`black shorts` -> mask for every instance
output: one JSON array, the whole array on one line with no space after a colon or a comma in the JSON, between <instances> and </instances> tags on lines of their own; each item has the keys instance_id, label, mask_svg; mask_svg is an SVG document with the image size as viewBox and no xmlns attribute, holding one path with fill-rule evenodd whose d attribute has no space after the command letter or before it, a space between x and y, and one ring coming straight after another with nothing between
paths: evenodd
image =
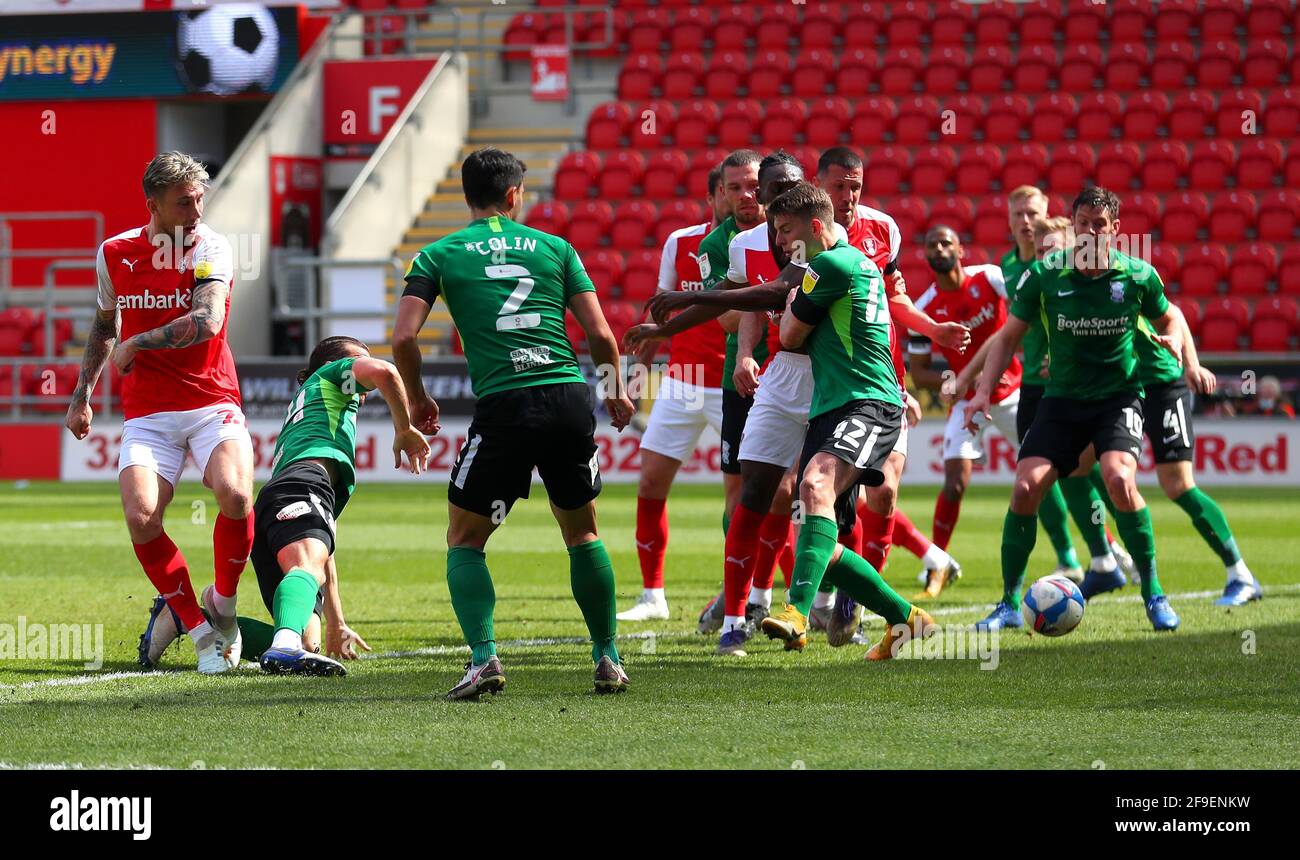
<instances>
[{"instance_id":1,"label":"black shorts","mask_svg":"<svg viewBox=\"0 0 1300 860\"><path fill-rule=\"evenodd\" d=\"M747 417L754 400L753 396L743 398L734 389L724 388L722 401L721 444L721 471L726 474L740 474L741 470L738 454Z\"/></svg>"},{"instance_id":2,"label":"black shorts","mask_svg":"<svg viewBox=\"0 0 1300 860\"><path fill-rule=\"evenodd\" d=\"M528 498L533 469L537 469L551 502L562 510L583 508L599 494L601 486L595 437L594 396L588 384L575 382L534 386L499 392L478 400L464 446L460 450L450 476L447 498L454 505L486 517L503 517L519 498Z\"/></svg>"},{"instance_id":3,"label":"black shorts","mask_svg":"<svg viewBox=\"0 0 1300 860\"><path fill-rule=\"evenodd\" d=\"M1193 460L1195 441L1192 423L1193 395L1185 380L1181 377L1169 383L1147 386L1142 403L1144 423L1156 464Z\"/></svg>"},{"instance_id":4,"label":"black shorts","mask_svg":"<svg viewBox=\"0 0 1300 860\"><path fill-rule=\"evenodd\" d=\"M1107 451L1123 451L1139 459L1141 452L1143 425L1141 400L1134 392L1099 400L1084 400L1047 396L1040 401L1035 418L1020 447L1018 460L1035 457L1048 459L1057 470L1059 477L1066 477L1078 468L1080 456L1090 444L1094 446L1098 458Z\"/></svg>"},{"instance_id":5,"label":"black shorts","mask_svg":"<svg viewBox=\"0 0 1300 860\"><path fill-rule=\"evenodd\" d=\"M1045 392L1045 385L1027 385L1022 382L1020 389L1020 398L1017 406L1016 425L1017 434L1019 444L1023 442L1033 421Z\"/></svg>"},{"instance_id":6,"label":"black shorts","mask_svg":"<svg viewBox=\"0 0 1300 860\"><path fill-rule=\"evenodd\" d=\"M861 470L860 483L868 487L880 486L884 481L883 468L901 434L905 411L902 406L875 400L856 400L811 419L805 438L800 461L800 476L815 453L829 453Z\"/></svg>"},{"instance_id":7,"label":"black shorts","mask_svg":"<svg viewBox=\"0 0 1300 860\"><path fill-rule=\"evenodd\" d=\"M288 465L259 491L254 507L254 538L250 558L267 611L273 611L273 596L284 575L277 560L278 551L303 538L316 538L326 545L332 555L335 547L334 490L323 467L316 463L304 461ZM322 597L318 594L316 614L322 613Z\"/></svg>"}]
</instances>

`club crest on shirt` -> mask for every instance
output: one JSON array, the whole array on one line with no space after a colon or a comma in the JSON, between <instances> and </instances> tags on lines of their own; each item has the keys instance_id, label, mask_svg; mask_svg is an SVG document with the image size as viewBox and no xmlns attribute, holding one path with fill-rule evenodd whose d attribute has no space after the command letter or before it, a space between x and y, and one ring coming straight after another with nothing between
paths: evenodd
<instances>
[{"instance_id":1,"label":"club crest on shirt","mask_svg":"<svg viewBox=\"0 0 1300 860\"><path fill-rule=\"evenodd\" d=\"M1113 281L1110 283L1111 293L1111 301L1115 303L1122 303L1125 298L1125 286L1123 282L1119 281Z\"/></svg>"},{"instance_id":2,"label":"club crest on shirt","mask_svg":"<svg viewBox=\"0 0 1300 860\"><path fill-rule=\"evenodd\" d=\"M874 256L877 250L876 240L872 237L863 238L862 247L865 253L869 256Z\"/></svg>"},{"instance_id":3,"label":"club crest on shirt","mask_svg":"<svg viewBox=\"0 0 1300 860\"><path fill-rule=\"evenodd\" d=\"M980 290L978 284L972 284L969 288L969 292L972 298L978 299L980 295Z\"/></svg>"}]
</instances>

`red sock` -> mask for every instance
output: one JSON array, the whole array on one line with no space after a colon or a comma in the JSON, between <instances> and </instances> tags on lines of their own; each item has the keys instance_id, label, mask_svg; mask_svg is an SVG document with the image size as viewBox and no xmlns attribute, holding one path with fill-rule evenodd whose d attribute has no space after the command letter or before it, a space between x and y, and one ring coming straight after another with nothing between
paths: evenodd
<instances>
[{"instance_id":1,"label":"red sock","mask_svg":"<svg viewBox=\"0 0 1300 860\"><path fill-rule=\"evenodd\" d=\"M793 522L789 522L787 525L785 546L778 559L778 565L782 573L786 589L790 588L795 561L794 544L794 531Z\"/></svg>"},{"instance_id":2,"label":"red sock","mask_svg":"<svg viewBox=\"0 0 1300 860\"><path fill-rule=\"evenodd\" d=\"M725 543L724 580L724 613L729 616L743 616L751 584L754 578L759 546L758 542L765 515L751 510L738 503L733 511Z\"/></svg>"},{"instance_id":3,"label":"red sock","mask_svg":"<svg viewBox=\"0 0 1300 860\"><path fill-rule=\"evenodd\" d=\"M951 536L959 517L961 502L960 496L954 501L950 501L944 493L940 492L936 501L933 524L933 543L946 551L949 544Z\"/></svg>"},{"instance_id":4,"label":"red sock","mask_svg":"<svg viewBox=\"0 0 1300 860\"><path fill-rule=\"evenodd\" d=\"M861 518L855 518L855 523L851 530L847 531L841 531L838 536L838 542L846 548L857 554L861 555L864 526Z\"/></svg>"},{"instance_id":5,"label":"red sock","mask_svg":"<svg viewBox=\"0 0 1300 860\"><path fill-rule=\"evenodd\" d=\"M777 514L769 513L764 516L759 532L753 580L753 587L764 590L773 588L778 554L783 554L788 546L788 541L791 525L789 514L781 513Z\"/></svg>"},{"instance_id":6,"label":"red sock","mask_svg":"<svg viewBox=\"0 0 1300 860\"><path fill-rule=\"evenodd\" d=\"M1109 527L1105 527L1105 534L1108 545L1116 543L1116 539L1114 535L1111 531Z\"/></svg>"},{"instance_id":7,"label":"red sock","mask_svg":"<svg viewBox=\"0 0 1300 860\"><path fill-rule=\"evenodd\" d=\"M857 511L858 517L863 526L861 555L878 571L883 571L892 543L892 534L894 526L894 515L885 517L873 512L866 504L859 504Z\"/></svg>"},{"instance_id":8,"label":"red sock","mask_svg":"<svg viewBox=\"0 0 1300 860\"><path fill-rule=\"evenodd\" d=\"M915 526L901 509L896 509L892 532L892 543L908 550L919 558L923 557L932 544Z\"/></svg>"},{"instance_id":9,"label":"red sock","mask_svg":"<svg viewBox=\"0 0 1300 860\"><path fill-rule=\"evenodd\" d=\"M638 496L637 503L637 521L635 537L643 581L643 587L647 589L664 587L663 565L668 537L668 518L666 510L666 499L651 499Z\"/></svg>"},{"instance_id":10,"label":"red sock","mask_svg":"<svg viewBox=\"0 0 1300 860\"><path fill-rule=\"evenodd\" d=\"M216 592L224 597L235 597L240 577L250 554L254 536L253 519L249 516L239 519L229 518L219 512L216 519L213 535Z\"/></svg>"},{"instance_id":11,"label":"red sock","mask_svg":"<svg viewBox=\"0 0 1300 860\"><path fill-rule=\"evenodd\" d=\"M133 544L134 551L150 581L179 617L188 631L204 623L206 619L199 607L184 557L169 537L163 532L158 537L144 544Z\"/></svg>"}]
</instances>

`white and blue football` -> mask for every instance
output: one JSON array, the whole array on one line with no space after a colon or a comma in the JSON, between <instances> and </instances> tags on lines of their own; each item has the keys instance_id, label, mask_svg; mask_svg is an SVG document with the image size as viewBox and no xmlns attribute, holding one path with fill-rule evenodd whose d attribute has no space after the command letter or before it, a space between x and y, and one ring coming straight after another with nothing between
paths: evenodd
<instances>
[{"instance_id":1,"label":"white and blue football","mask_svg":"<svg viewBox=\"0 0 1300 860\"><path fill-rule=\"evenodd\" d=\"M1079 587L1066 577L1058 575L1049 575L1039 579L1030 586L1023 599L1021 609L1023 618L1030 631L1047 636L1062 636L1076 629L1084 614L1085 602Z\"/></svg>"}]
</instances>

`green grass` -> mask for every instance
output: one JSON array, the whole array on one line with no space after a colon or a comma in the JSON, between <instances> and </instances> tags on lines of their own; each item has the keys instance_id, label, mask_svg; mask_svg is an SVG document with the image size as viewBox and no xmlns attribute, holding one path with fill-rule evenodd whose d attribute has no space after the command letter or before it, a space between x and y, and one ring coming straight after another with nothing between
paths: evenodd
<instances>
[{"instance_id":1,"label":"green grass","mask_svg":"<svg viewBox=\"0 0 1300 860\"><path fill-rule=\"evenodd\" d=\"M747 660L715 659L715 638L693 634L696 613L720 584L720 489L681 486L674 491L667 579L672 621L623 626L623 634L654 630L659 636L621 642L634 690L618 698L592 696L589 645L518 642L585 634L568 589L567 558L541 492L518 506L488 549L498 596L496 631L510 682L506 694L477 703L443 703L438 697L459 679L465 657L444 581L445 493L440 486L363 486L341 522L339 560L348 619L381 656L351 665L347 679L262 678L254 669L212 679L196 675L187 639L168 652L163 673L101 679L104 674L134 671L135 645L153 592L131 552L113 485L0 485L0 623L103 623L106 661L97 674L72 661L0 660L0 763L189 767L454 767L692 767L1089 768L1099 759L1109 768L1268 768L1300 765L1300 731L1293 714L1300 687L1299 504L1295 490L1216 490L1251 566L1268 589L1265 601L1232 611L1177 594L1221 589L1224 571L1179 509L1151 492L1162 578L1184 623L1175 634L1153 634L1132 589L1094 601L1079 629L1062 639L1006 635L995 671L972 660L904 660L869 666L859 646L833 650L816 634L803 654L786 654L774 642L758 641ZM1006 489L975 489L965 503L952 548L967 576L938 605L945 623L969 623L980 617L1001 591L997 563ZM622 608L641 588L633 544L634 490L611 486L600 499L602 534L615 562ZM183 484L169 513L168 530L189 557L199 587L211 581L210 525L199 524L193 502L207 500L208 524L216 511L205 490ZM886 576L904 595L915 591L916 560L896 549ZM923 527L928 524L934 488L906 485L903 504ZM242 612L266 618L250 568L242 590ZM1053 567L1047 540L1041 536L1030 576ZM94 675L84 685L45 682Z\"/></svg>"}]
</instances>

